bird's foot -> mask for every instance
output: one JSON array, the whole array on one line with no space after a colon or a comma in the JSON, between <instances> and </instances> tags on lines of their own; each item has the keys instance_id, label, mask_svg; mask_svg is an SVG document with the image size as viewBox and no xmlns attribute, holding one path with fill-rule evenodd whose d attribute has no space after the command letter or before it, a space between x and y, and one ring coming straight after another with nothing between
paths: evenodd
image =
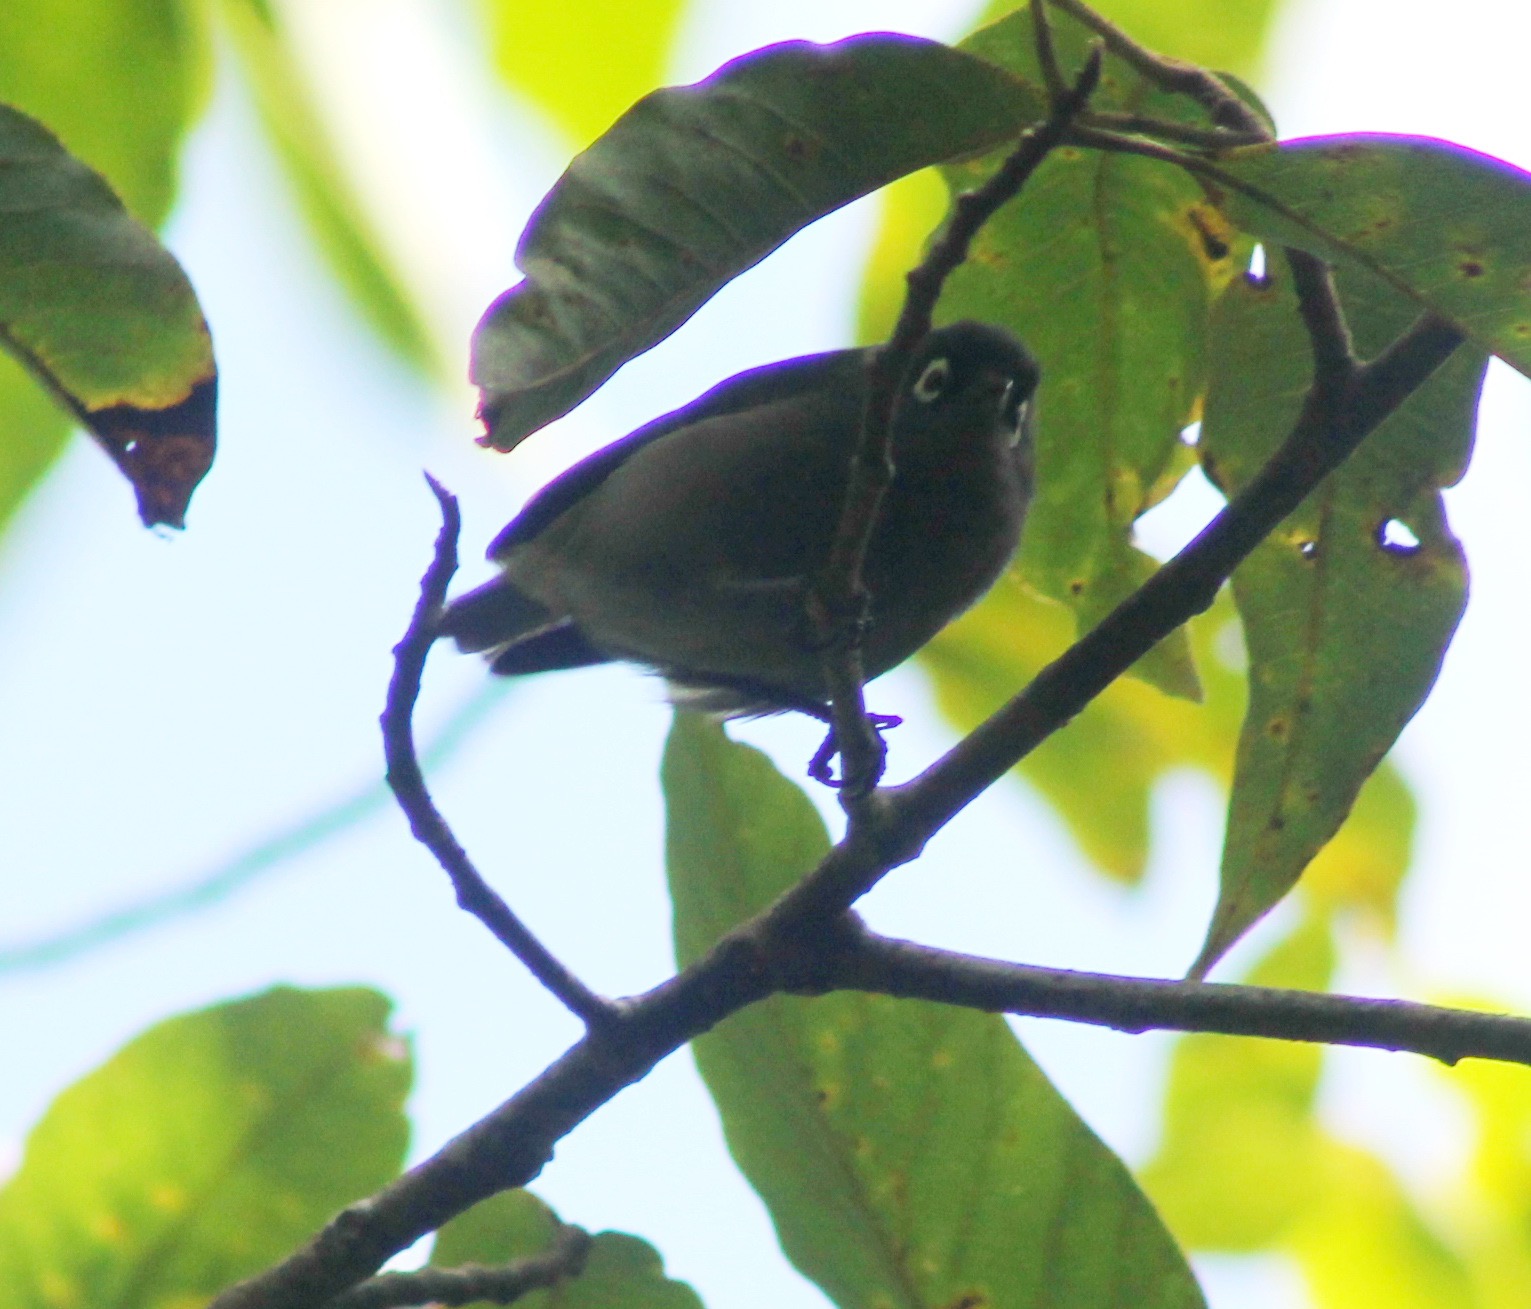
<instances>
[{"instance_id":1,"label":"bird's foot","mask_svg":"<svg viewBox=\"0 0 1531 1309\"><path fill-rule=\"evenodd\" d=\"M846 778L835 778L829 766L839 751L835 728L831 725L823 742L810 762L807 771L810 778L832 788L839 789L846 785ZM882 733L901 724L903 720L899 715L880 714L868 712L867 717L879 747L874 774L880 776L886 752L886 746L882 739Z\"/></svg>"}]
</instances>

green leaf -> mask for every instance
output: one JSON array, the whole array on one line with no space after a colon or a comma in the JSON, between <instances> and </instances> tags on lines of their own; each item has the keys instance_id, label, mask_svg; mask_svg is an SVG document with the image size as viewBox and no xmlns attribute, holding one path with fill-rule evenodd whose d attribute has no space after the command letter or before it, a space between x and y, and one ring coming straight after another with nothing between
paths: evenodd
<instances>
[{"instance_id":1,"label":"green leaf","mask_svg":"<svg viewBox=\"0 0 1531 1309\"><path fill-rule=\"evenodd\" d=\"M777 997L739 1013L693 1044L698 1064L718 1106L733 1156L767 1204L788 1258L841 1306L1055 1306L1144 1308L1204 1304L1184 1259L1121 1163L1090 1131L1029 1059L1003 1019L958 1008L844 993L813 1000ZM693 960L726 930L766 905L816 863L829 844L812 803L758 752L730 743L719 728L694 715L679 714L662 768L668 807L668 849L679 959Z\"/></svg>"},{"instance_id":2,"label":"green leaf","mask_svg":"<svg viewBox=\"0 0 1531 1309\"><path fill-rule=\"evenodd\" d=\"M1484 1302L1475 1294L1464 1261L1428 1223L1387 1165L1364 1151L1335 1144L1329 1150L1310 1203L1287 1246L1303 1273L1314 1309L1480 1309ZM1524 1299L1525 1287L1522 1283L1510 1305Z\"/></svg>"},{"instance_id":3,"label":"green leaf","mask_svg":"<svg viewBox=\"0 0 1531 1309\"><path fill-rule=\"evenodd\" d=\"M162 1309L197 1303L282 1256L345 1205L397 1175L408 1139L402 1106L411 1079L407 1046L386 1031L387 1000L362 988L307 992L279 987L263 994L168 1020L150 1029L58 1098L32 1133L20 1168L0 1194L0 1308L108 1306L124 1309Z\"/></svg>"},{"instance_id":4,"label":"green leaf","mask_svg":"<svg viewBox=\"0 0 1531 1309\"><path fill-rule=\"evenodd\" d=\"M216 377L209 334L193 290L174 258L123 207L104 180L70 155L42 125L12 109L0 105L0 338L84 423L133 484L144 523L182 526L189 497L213 460ZM50 443L57 429L43 428L37 440Z\"/></svg>"},{"instance_id":5,"label":"green leaf","mask_svg":"<svg viewBox=\"0 0 1531 1309\"><path fill-rule=\"evenodd\" d=\"M1016 770L1054 806L1083 853L1104 875L1134 884L1147 866L1150 841L1149 806L1153 789L1169 770L1190 764L1221 780L1227 777L1245 698L1240 632L1231 602L1224 596L1210 612L1187 626L1206 692L1202 706L1168 696L1141 681L1119 678L1067 725L1020 762ZM969 731L1011 697L1073 641L1074 623L1064 606L1036 597L1012 572L978 606L942 632L919 653L920 664L931 678L938 706L958 730Z\"/></svg>"},{"instance_id":6,"label":"green leaf","mask_svg":"<svg viewBox=\"0 0 1531 1309\"><path fill-rule=\"evenodd\" d=\"M65 445L71 428L62 410L50 401L42 389L18 361L0 352L0 534L25 496L40 479Z\"/></svg>"},{"instance_id":7,"label":"green leaf","mask_svg":"<svg viewBox=\"0 0 1531 1309\"><path fill-rule=\"evenodd\" d=\"M544 1291L534 1292L515 1302L524 1309L701 1309L701 1301L686 1283L665 1278L661 1258L648 1242L616 1231L594 1235L582 1273ZM502 1192L452 1220L439 1231L431 1256L431 1266L452 1267L473 1263L499 1266L540 1253L552 1245L560 1220L544 1202L525 1190ZM489 1309L481 1301L468 1309Z\"/></svg>"},{"instance_id":8,"label":"green leaf","mask_svg":"<svg viewBox=\"0 0 1531 1309\"><path fill-rule=\"evenodd\" d=\"M178 0L8 0L0 6L0 100L49 125L78 157L106 177L132 214L151 227L163 221L174 200L180 144L205 100L211 72L210 47L197 8ZM69 425L33 381L7 359L0 358L0 530L64 445Z\"/></svg>"},{"instance_id":9,"label":"green leaf","mask_svg":"<svg viewBox=\"0 0 1531 1309\"><path fill-rule=\"evenodd\" d=\"M1233 576L1249 652L1251 699L1239 745L1223 860L1219 901L1193 975L1203 975L1242 933L1295 885L1304 868L1340 826L1364 783L1429 692L1466 601L1466 570L1460 546L1449 531L1439 490L1460 478L1469 454L1485 357L1465 349L1452 358L1261 544ZM1282 265L1262 284L1243 278L1224 296L1215 324L1214 369L1200 449L1207 474L1230 496L1248 482L1279 445L1297 416L1311 373L1310 348ZM1373 278L1351 275L1340 284L1360 349L1374 353L1414 317L1411 304ZM1417 545L1389 544L1390 524L1403 524Z\"/></svg>"},{"instance_id":10,"label":"green leaf","mask_svg":"<svg viewBox=\"0 0 1531 1309\"><path fill-rule=\"evenodd\" d=\"M1093 627L1152 572L1157 564L1132 544L1133 522L1164 490L1163 479L1176 464L1182 430L1196 418L1205 379L1205 349L1211 298L1235 272L1238 242L1196 181L1182 172L1136 157L1065 148L1053 152L1021 194L990 221L976 239L970 260L951 277L937 311L941 321L970 317L1006 325L1029 343L1043 366L1038 405L1038 489L1020 555L1023 575L1041 592L1072 607L1082 631ZM1094 107L1183 119L1188 102L1158 92L1122 62L1108 58ZM1022 11L967 38L962 48L1008 67L1025 80L1038 79L1030 14ZM1180 631L1141 661L1136 673L1173 694L1195 699L1201 692L1185 634ZM975 186L998 165L998 154L945 169L953 195ZM1077 65L1089 34L1060 15L1055 36L1066 68Z\"/></svg>"},{"instance_id":11,"label":"green leaf","mask_svg":"<svg viewBox=\"0 0 1531 1309\"><path fill-rule=\"evenodd\" d=\"M535 213L517 249L517 263L527 278L495 301L475 332L471 376L482 391L490 443L503 451L581 402L627 361L669 335L731 278L755 264L806 224L908 172L1009 138L1042 112L1038 94L988 63L925 40L883 34L854 37L826 47L798 41L771 46L731 62L697 85L657 91L641 100L572 164Z\"/></svg>"},{"instance_id":12,"label":"green leaf","mask_svg":"<svg viewBox=\"0 0 1531 1309\"><path fill-rule=\"evenodd\" d=\"M583 0L574 6L562 0L489 0L487 8L495 64L508 84L542 108L581 148L594 139L637 99L660 84L671 47L687 7L686 0Z\"/></svg>"},{"instance_id":13,"label":"green leaf","mask_svg":"<svg viewBox=\"0 0 1531 1309\"><path fill-rule=\"evenodd\" d=\"M169 213L176 194L179 147L205 101L212 73L211 48L199 7L180 0L7 0L0 8L0 100L46 123L86 165L104 175L132 213L143 223L157 227Z\"/></svg>"},{"instance_id":14,"label":"green leaf","mask_svg":"<svg viewBox=\"0 0 1531 1309\"><path fill-rule=\"evenodd\" d=\"M1279 1247L1315 1200L1331 1145L1315 1120L1315 1103L1324 1052L1321 1046L1210 1035L1191 1035L1176 1042L1165 1096L1163 1136L1157 1156L1141 1172L1142 1181L1176 1235L1192 1249L1247 1253ZM1321 991L1328 986L1335 964L1335 950L1326 918L1310 914L1250 972L1249 983Z\"/></svg>"},{"instance_id":15,"label":"green leaf","mask_svg":"<svg viewBox=\"0 0 1531 1309\"><path fill-rule=\"evenodd\" d=\"M404 359L429 375L455 375L460 363L448 370L410 293L401 280L360 198L346 180L346 172L320 115L301 66L281 26L278 11L263 0L224 0L221 9L264 125L317 242L341 282L381 338Z\"/></svg>"},{"instance_id":16,"label":"green leaf","mask_svg":"<svg viewBox=\"0 0 1531 1309\"><path fill-rule=\"evenodd\" d=\"M1299 247L1372 272L1416 303L1452 323L1473 342L1531 375L1531 175L1502 161L1456 145L1415 138L1369 135L1322 138L1229 152L1207 171L1209 177L1230 187L1225 206L1235 223L1265 240Z\"/></svg>"}]
</instances>

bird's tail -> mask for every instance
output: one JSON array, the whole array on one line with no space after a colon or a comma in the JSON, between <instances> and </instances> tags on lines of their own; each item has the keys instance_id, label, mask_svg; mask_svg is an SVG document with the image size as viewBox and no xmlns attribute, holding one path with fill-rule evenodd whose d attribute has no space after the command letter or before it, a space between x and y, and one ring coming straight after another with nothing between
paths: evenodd
<instances>
[{"instance_id":1,"label":"bird's tail","mask_svg":"<svg viewBox=\"0 0 1531 1309\"><path fill-rule=\"evenodd\" d=\"M544 606L524 594L502 575L451 601L442 612L437 635L452 638L460 650L469 653L495 650L552 624L557 620Z\"/></svg>"}]
</instances>

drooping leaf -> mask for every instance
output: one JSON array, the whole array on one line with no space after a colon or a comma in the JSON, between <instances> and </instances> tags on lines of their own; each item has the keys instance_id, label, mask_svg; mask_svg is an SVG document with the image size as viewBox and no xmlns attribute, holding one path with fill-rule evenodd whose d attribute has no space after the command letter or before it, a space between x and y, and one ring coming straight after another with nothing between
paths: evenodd
<instances>
[{"instance_id":1,"label":"drooping leaf","mask_svg":"<svg viewBox=\"0 0 1531 1309\"><path fill-rule=\"evenodd\" d=\"M481 390L490 443L504 450L582 401L625 362L669 335L721 287L812 221L908 172L1012 137L1041 111L1037 93L990 64L927 40L873 33L825 46L794 42L771 46L731 62L696 86L664 89L645 97L574 161L535 213L517 249L517 263L527 277L493 303L474 335L471 376Z\"/></svg>"},{"instance_id":2,"label":"drooping leaf","mask_svg":"<svg viewBox=\"0 0 1531 1309\"><path fill-rule=\"evenodd\" d=\"M583 149L635 101L661 83L669 51L687 7L686 0L584 0L572 5L560 0L489 0L487 7L495 64L508 84L542 108Z\"/></svg>"},{"instance_id":3,"label":"drooping leaf","mask_svg":"<svg viewBox=\"0 0 1531 1309\"><path fill-rule=\"evenodd\" d=\"M624 1233L604 1232L594 1235L581 1273L548 1289L530 1293L516 1302L525 1309L701 1309L701 1301L688 1284L665 1277L661 1258L648 1242ZM467 1264L504 1265L541 1253L553 1244L560 1220L550 1207L527 1190L512 1190L495 1195L443 1226L436 1239L429 1262L436 1267L453 1267ZM484 1302L475 1302L468 1309L490 1309Z\"/></svg>"},{"instance_id":4,"label":"drooping leaf","mask_svg":"<svg viewBox=\"0 0 1531 1309\"><path fill-rule=\"evenodd\" d=\"M1362 786L1429 692L1466 600L1465 561L1446 523L1440 488L1454 484L1465 468L1486 359L1482 352L1460 350L1250 555L1232 579L1249 649L1251 700L1240 742L1225 842L1219 901L1194 973L1201 976L1246 929L1291 889L1306 866L1340 826ZM1227 493L1235 493L1258 471L1294 423L1312 370L1309 347L1283 265L1263 283L1245 279L1228 290L1216 317L1213 381L1200 443L1204 469ZM1415 315L1411 304L1376 280L1358 274L1341 282L1359 347L1374 353Z\"/></svg>"},{"instance_id":5,"label":"drooping leaf","mask_svg":"<svg viewBox=\"0 0 1531 1309\"><path fill-rule=\"evenodd\" d=\"M925 1003L847 994L808 1000L778 997L744 1011L694 1043L698 1064L720 1110L733 1156L767 1204L788 1258L841 1306L1030 1306L1196 1306L1204 1303L1186 1263L1122 1164L1078 1118L1028 1057L1002 1018ZM724 931L765 905L815 864L828 844L813 804L755 751L728 742L719 728L694 715L678 715L664 758L669 861L679 959L694 959Z\"/></svg>"},{"instance_id":6,"label":"drooping leaf","mask_svg":"<svg viewBox=\"0 0 1531 1309\"><path fill-rule=\"evenodd\" d=\"M1043 378L1038 400L1038 491L1020 556L1023 575L1043 593L1072 607L1082 631L1092 627L1153 572L1156 563L1132 544L1132 525L1162 487L1181 447L1180 433L1197 415L1204 386L1207 324L1212 297L1233 276L1240 241L1189 174L1140 158L1066 148L1054 152L1019 196L984 226L969 261L951 277L937 311L942 322L969 316L1006 325L1027 341L1041 362ZM1108 58L1094 107L1182 120L1189 104L1156 90L1122 62ZM1038 78L1030 11L1016 13L964 40L962 48L1006 66L1028 81ZM1195 699L1200 688L1183 631L1162 642L1135 670L1164 690ZM953 194L974 186L999 163L998 154L945 169ZM1077 65L1089 34L1060 16L1055 37L1066 68Z\"/></svg>"},{"instance_id":7,"label":"drooping leaf","mask_svg":"<svg viewBox=\"0 0 1531 1309\"><path fill-rule=\"evenodd\" d=\"M213 459L216 379L209 333L191 286L174 258L124 208L105 181L68 153L42 125L15 110L0 105L0 333L4 343L88 428L133 484L144 523L183 526L186 504Z\"/></svg>"},{"instance_id":8,"label":"drooping leaf","mask_svg":"<svg viewBox=\"0 0 1531 1309\"><path fill-rule=\"evenodd\" d=\"M408 1139L403 1104L411 1076L407 1046L386 1030L388 1002L375 992L353 988L308 992L279 987L260 995L171 1019L150 1029L58 1098L31 1134L20 1168L0 1192L0 1306L6 1309L83 1305L138 1309L198 1304L286 1253L342 1207L397 1175Z\"/></svg>"},{"instance_id":9,"label":"drooping leaf","mask_svg":"<svg viewBox=\"0 0 1531 1309\"><path fill-rule=\"evenodd\" d=\"M1478 347L1498 355L1523 373L1531 373L1531 174L1495 158L1440 141L1384 135L1359 135L1312 139L1230 152L1209 168L1208 177L1227 186L1226 206L1235 223L1265 240L1312 250L1323 257L1369 270L1414 302L1459 327Z\"/></svg>"},{"instance_id":10,"label":"drooping leaf","mask_svg":"<svg viewBox=\"0 0 1531 1309\"><path fill-rule=\"evenodd\" d=\"M343 285L381 338L403 358L426 373L446 376L446 368L412 295L400 278L359 196L349 182L328 130L316 108L313 92L279 19L279 12L263 0L223 0L221 9L271 143L290 180L299 205L317 241ZM449 370L457 377L458 363Z\"/></svg>"},{"instance_id":11,"label":"drooping leaf","mask_svg":"<svg viewBox=\"0 0 1531 1309\"><path fill-rule=\"evenodd\" d=\"M180 0L9 0L0 7L0 101L46 124L87 165L104 175L132 214L151 227L163 221L174 199L180 146L205 99L211 71L209 43L197 8ZM63 447L70 424L44 397L39 384L6 359L0 358L0 529Z\"/></svg>"}]
</instances>

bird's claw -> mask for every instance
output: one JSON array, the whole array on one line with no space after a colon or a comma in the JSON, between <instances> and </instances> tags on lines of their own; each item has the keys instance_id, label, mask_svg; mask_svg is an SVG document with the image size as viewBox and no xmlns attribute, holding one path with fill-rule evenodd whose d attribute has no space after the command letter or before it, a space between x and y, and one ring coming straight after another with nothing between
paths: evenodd
<instances>
[{"instance_id":1,"label":"bird's claw","mask_svg":"<svg viewBox=\"0 0 1531 1309\"><path fill-rule=\"evenodd\" d=\"M835 778L829 766L839 751L835 729L831 724L825 738L808 765L807 774L811 779L834 789L843 789L847 784L845 777ZM886 746L882 739L882 732L902 724L903 719L898 715L870 713L866 716L878 746L878 753L873 772L874 776L880 776L886 753Z\"/></svg>"}]
</instances>

